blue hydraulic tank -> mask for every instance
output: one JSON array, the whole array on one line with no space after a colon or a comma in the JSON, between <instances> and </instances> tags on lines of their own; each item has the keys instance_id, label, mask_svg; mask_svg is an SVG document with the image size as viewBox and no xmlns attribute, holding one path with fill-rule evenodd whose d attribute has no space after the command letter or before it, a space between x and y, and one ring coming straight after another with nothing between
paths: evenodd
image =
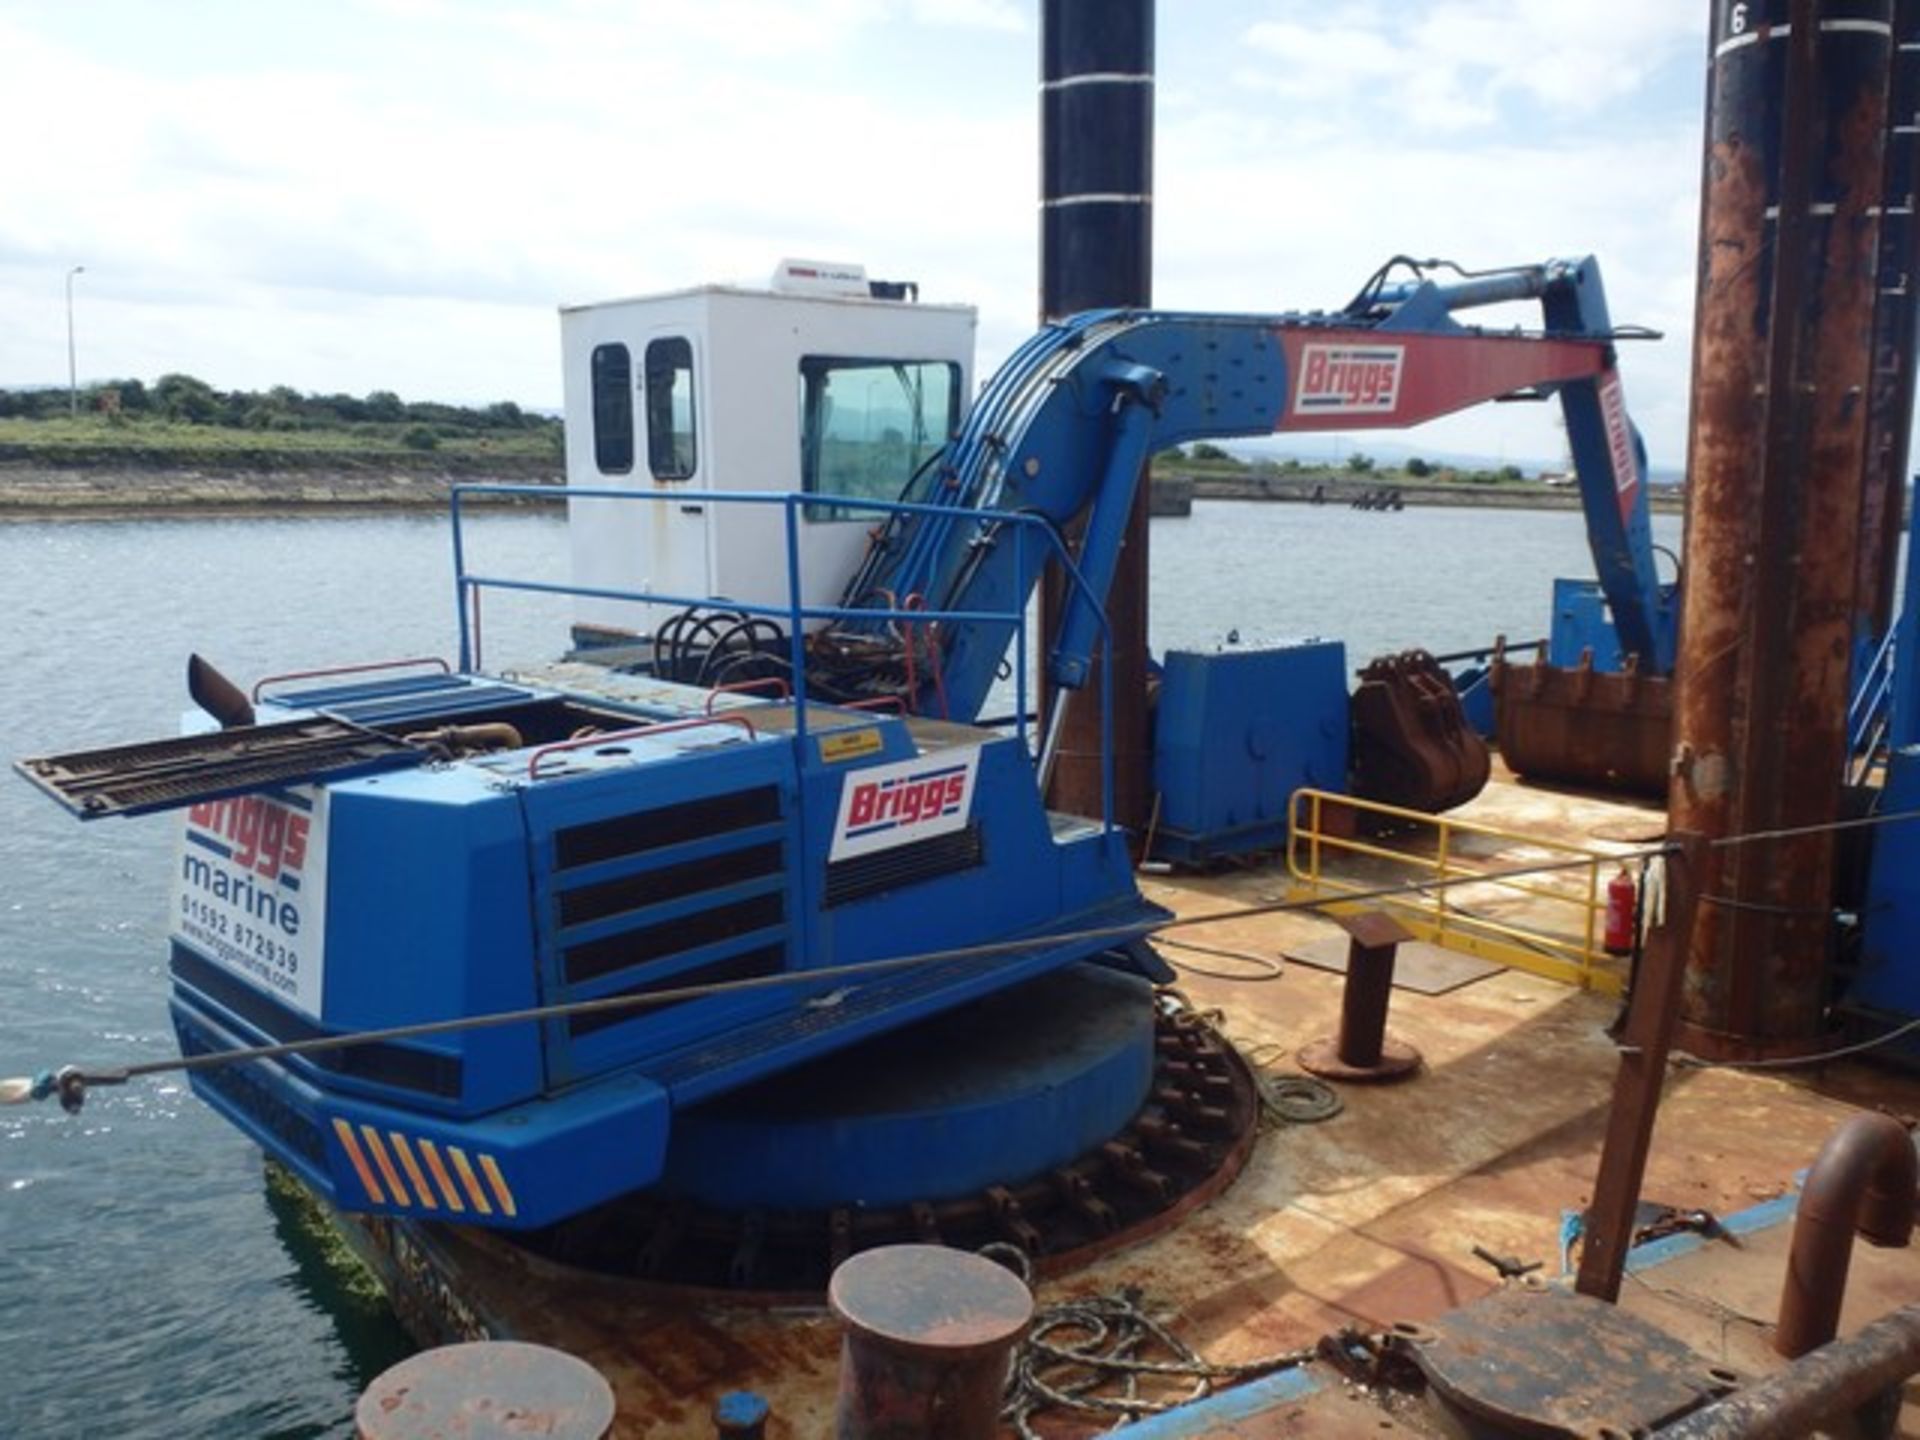
<instances>
[{"instance_id":1,"label":"blue hydraulic tank","mask_svg":"<svg viewBox=\"0 0 1920 1440\"><path fill-rule=\"evenodd\" d=\"M1285 843L1291 794L1301 786L1344 791L1348 772L1349 712L1344 645L1335 641L1311 640L1270 648L1229 649L1214 653L1172 651L1167 655L1156 716L1154 775L1159 805L1153 852L1161 857L1190 863Z\"/></svg>"}]
</instances>

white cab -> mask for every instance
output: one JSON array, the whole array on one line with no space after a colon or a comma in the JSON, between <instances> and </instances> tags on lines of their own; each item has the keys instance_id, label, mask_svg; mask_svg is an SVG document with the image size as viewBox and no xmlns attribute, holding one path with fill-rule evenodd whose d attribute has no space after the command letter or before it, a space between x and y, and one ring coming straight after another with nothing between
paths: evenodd
<instances>
[{"instance_id":1,"label":"white cab","mask_svg":"<svg viewBox=\"0 0 1920 1440\"><path fill-rule=\"evenodd\" d=\"M645 502L579 497L568 506L574 582L582 587L674 597L650 603L583 598L576 603L575 636L582 644L643 637L690 602L729 601L784 607L788 602L784 513L780 505L708 504L697 493L797 493L890 500L958 423L971 389L976 319L974 308L872 298L866 293L826 293L782 279L795 264L842 279L860 267L783 262L777 290L719 286L562 308L565 416L568 487L659 497ZM810 504L798 522L803 604L837 603L879 517Z\"/></svg>"}]
</instances>

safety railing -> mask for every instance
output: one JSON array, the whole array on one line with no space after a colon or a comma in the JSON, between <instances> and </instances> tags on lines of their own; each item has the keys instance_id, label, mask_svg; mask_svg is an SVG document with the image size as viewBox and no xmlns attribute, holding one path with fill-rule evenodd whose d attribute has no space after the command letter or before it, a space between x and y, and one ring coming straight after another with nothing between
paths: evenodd
<instances>
[{"instance_id":1,"label":"safety railing","mask_svg":"<svg viewBox=\"0 0 1920 1440\"><path fill-rule=\"evenodd\" d=\"M1287 862L1297 898L1328 898L1334 911L1345 908L1337 897L1396 885L1431 886L1402 895L1366 900L1366 905L1387 907L1421 940L1568 984L1615 996L1624 991L1623 965L1603 949L1604 869L1618 863L1614 855L1581 845L1313 789L1300 789L1292 795ZM1499 872L1562 865L1546 873L1502 878Z\"/></svg>"},{"instance_id":2,"label":"safety railing","mask_svg":"<svg viewBox=\"0 0 1920 1440\"><path fill-rule=\"evenodd\" d=\"M801 513L819 498L791 492L635 491L585 487L473 483L453 486L450 497L460 672L470 673L480 669L479 596L487 590L566 596L683 608L719 604L742 615L785 622L793 684L794 738L803 750L810 730L805 628L812 621L886 622L898 626L981 624L1008 626L1012 632L1017 736L1029 751L1027 654L1029 628L1024 595L1005 610L935 610L917 600L893 608L805 605L799 537ZM778 606L646 590L599 587L470 573L467 568L462 505L465 498L481 495L558 503L592 499L644 504L703 504L777 507L783 510L788 603ZM1029 536L1038 536L1037 560L1057 562L1069 586L1087 596L1098 632L1103 829L1113 830L1113 772L1111 630L1102 600L1093 590L1049 519L1029 512L970 511L970 518L1005 527L1013 542L1016 574L1027 575ZM951 520L952 508L919 503L835 497L834 508L886 516L921 515Z\"/></svg>"}]
</instances>

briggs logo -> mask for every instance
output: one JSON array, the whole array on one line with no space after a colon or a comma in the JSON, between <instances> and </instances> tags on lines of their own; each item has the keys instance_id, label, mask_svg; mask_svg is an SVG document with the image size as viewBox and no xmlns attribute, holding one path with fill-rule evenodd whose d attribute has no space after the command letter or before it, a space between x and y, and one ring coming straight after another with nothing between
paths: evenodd
<instances>
[{"instance_id":1,"label":"briggs logo","mask_svg":"<svg viewBox=\"0 0 1920 1440\"><path fill-rule=\"evenodd\" d=\"M251 872L297 891L306 861L311 822L307 813L283 801L259 795L198 803L188 810L187 841L228 860L243 872Z\"/></svg>"},{"instance_id":2,"label":"briggs logo","mask_svg":"<svg viewBox=\"0 0 1920 1440\"><path fill-rule=\"evenodd\" d=\"M1309 343L1301 350L1300 377L1295 400L1296 413L1320 415L1392 413L1398 406L1405 347L1388 345L1361 346Z\"/></svg>"},{"instance_id":3,"label":"briggs logo","mask_svg":"<svg viewBox=\"0 0 1920 1440\"><path fill-rule=\"evenodd\" d=\"M979 753L976 748L959 753L948 751L929 757L854 771L845 776L829 857L832 862L921 840L963 828L969 819Z\"/></svg>"},{"instance_id":4,"label":"briggs logo","mask_svg":"<svg viewBox=\"0 0 1920 1440\"><path fill-rule=\"evenodd\" d=\"M1619 508L1623 521L1629 517L1639 479L1639 470L1617 371L1608 370L1599 380L1598 390Z\"/></svg>"},{"instance_id":5,"label":"briggs logo","mask_svg":"<svg viewBox=\"0 0 1920 1440\"><path fill-rule=\"evenodd\" d=\"M930 818L953 812L965 794L965 775L956 771L890 782L867 782L856 785L849 809L849 833L858 835L873 827L895 824L912 826L924 817Z\"/></svg>"}]
</instances>

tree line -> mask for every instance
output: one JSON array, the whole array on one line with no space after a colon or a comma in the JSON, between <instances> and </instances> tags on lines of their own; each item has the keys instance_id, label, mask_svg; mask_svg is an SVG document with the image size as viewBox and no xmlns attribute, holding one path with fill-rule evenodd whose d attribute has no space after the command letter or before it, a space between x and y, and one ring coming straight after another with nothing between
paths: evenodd
<instances>
[{"instance_id":1,"label":"tree line","mask_svg":"<svg viewBox=\"0 0 1920 1440\"><path fill-rule=\"evenodd\" d=\"M1227 465L1252 473L1323 474L1338 468L1352 475L1375 475L1389 472L1392 467L1381 467L1373 457L1358 451L1350 452L1338 466L1304 461L1296 458L1246 460L1211 442L1199 442L1184 448L1174 447L1170 459ZM1464 469L1415 456L1408 458L1398 469L1411 479L1434 479L1441 482L1457 481L1474 484L1503 484L1527 480L1527 473L1518 465L1506 464L1496 469Z\"/></svg>"},{"instance_id":2,"label":"tree line","mask_svg":"<svg viewBox=\"0 0 1920 1440\"><path fill-rule=\"evenodd\" d=\"M152 419L178 424L276 431L342 430L378 426L406 427L399 436L403 443L429 449L440 439L496 432L559 431L560 421L526 411L510 400L476 407L403 400L392 391L376 390L362 397L345 394L307 394L283 385L263 391L219 390L195 376L174 373L162 376L150 386L135 378L92 383L79 391L80 408L87 414L103 416L110 422ZM65 388L0 389L0 418L56 419L68 416L71 396Z\"/></svg>"}]
</instances>

